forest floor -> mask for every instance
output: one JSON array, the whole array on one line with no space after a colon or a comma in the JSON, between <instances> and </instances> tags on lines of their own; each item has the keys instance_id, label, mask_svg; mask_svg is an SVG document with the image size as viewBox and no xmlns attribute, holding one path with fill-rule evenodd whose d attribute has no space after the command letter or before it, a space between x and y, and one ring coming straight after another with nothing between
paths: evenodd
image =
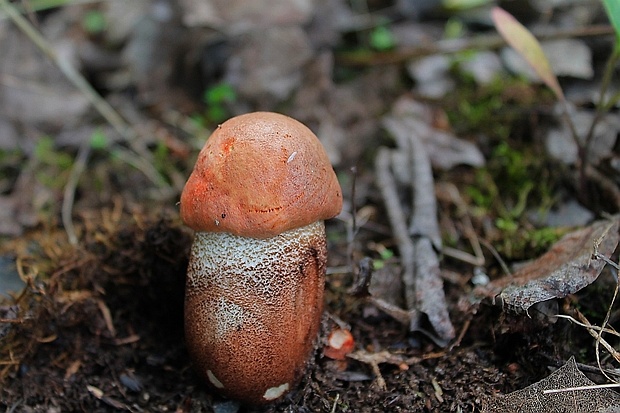
<instances>
[{"instance_id":1,"label":"forest floor","mask_svg":"<svg viewBox=\"0 0 620 413\"><path fill-rule=\"evenodd\" d=\"M24 2L26 22L43 35L56 58L76 67L93 91L84 91L9 19L5 1L0 12L0 172L0 410L8 412L443 412L520 411L514 404L501 411L495 398L539 382L574 357L580 370L594 383L608 383L597 362L613 377L618 362L582 327L557 314L602 325L611 304L618 272L611 266L589 266L599 245L607 260L617 261L620 168L617 106L601 117L586 169L580 169L578 148L569 139L553 95L545 86L509 65L486 8L471 12L408 8L401 2L300 1L296 2L259 1L256 8L235 0L225 7L212 1L206 13L197 0L84 1L68 1L47 10L37 1ZM183 305L186 271L193 234L179 219L178 199L198 153L214 126L232 116L257 109L285 113L307 124L322 140L341 184L345 200L343 213L326 223L329 253L324 316L316 347L302 381L282 401L263 407L242 407L210 390L193 370L183 337ZM543 23L574 42L575 65L561 78L579 134L588 129L613 39L602 7L586 9L570 2L541 11L530 5L509 11L535 30ZM416 233L416 200L420 201L418 173L402 172L400 166L427 162L431 180L426 195L435 208L421 227L436 219L438 263L432 289L410 293L402 276L408 270L393 208L404 210L412 244L432 234ZM541 300L521 311L501 300L512 276L534 259L550 273L586 250L587 265L569 274L578 288L559 286L552 300ZM336 329L349 329L355 341L354 351L340 361L325 355L329 334ZM421 136L427 157L421 161L407 152L408 134ZM396 180L396 202L386 191L385 171ZM378 160L382 150L395 160L387 169ZM612 308L607 326L616 326L619 313ZM429 308L410 308L412 294ZM565 23L583 18L567 35ZM559 241L567 234L581 245ZM599 400L617 400L612 390ZM93 106L92 92L105 99ZM611 347L619 340L608 334Z\"/></svg>"}]
</instances>

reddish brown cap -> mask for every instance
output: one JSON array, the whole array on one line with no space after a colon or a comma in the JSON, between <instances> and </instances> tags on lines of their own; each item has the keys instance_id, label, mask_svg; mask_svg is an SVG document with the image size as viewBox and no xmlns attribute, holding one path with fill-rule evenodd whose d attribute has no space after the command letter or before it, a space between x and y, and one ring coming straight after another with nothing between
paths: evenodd
<instances>
[{"instance_id":1,"label":"reddish brown cap","mask_svg":"<svg viewBox=\"0 0 620 413\"><path fill-rule=\"evenodd\" d=\"M212 232L228 232L236 235L257 238L268 238L291 229L304 226L316 221L332 218L339 213L342 207L342 192L326 153L317 137L303 124L287 116L269 112L254 112L232 118L217 127L199 154L194 170L188 180L181 196L180 213L185 224L197 231Z\"/></svg>"}]
</instances>

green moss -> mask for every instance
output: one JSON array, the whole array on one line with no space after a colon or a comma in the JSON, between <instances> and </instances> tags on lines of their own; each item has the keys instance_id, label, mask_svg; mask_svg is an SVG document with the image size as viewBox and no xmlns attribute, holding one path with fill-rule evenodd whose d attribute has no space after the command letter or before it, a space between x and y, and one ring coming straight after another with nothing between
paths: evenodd
<instances>
[{"instance_id":1,"label":"green moss","mask_svg":"<svg viewBox=\"0 0 620 413\"><path fill-rule=\"evenodd\" d=\"M35 147L34 154L37 164L35 175L38 181L43 185L52 189L59 189L64 187L69 172L73 165L73 157L68 153L62 152L56 149L54 145L54 141L50 136L40 138Z\"/></svg>"},{"instance_id":2,"label":"green moss","mask_svg":"<svg viewBox=\"0 0 620 413\"><path fill-rule=\"evenodd\" d=\"M526 211L537 210L543 213L551 208L555 204L554 189L554 178L549 172L550 168L545 158L538 155L530 148L517 149L503 141L493 149L486 167L477 171L474 184L467 187L466 192L478 210L478 215L493 217L494 228L499 234L493 244L503 257L508 260L533 258L546 250L566 232L562 229L548 228L536 228L527 220Z\"/></svg>"}]
</instances>

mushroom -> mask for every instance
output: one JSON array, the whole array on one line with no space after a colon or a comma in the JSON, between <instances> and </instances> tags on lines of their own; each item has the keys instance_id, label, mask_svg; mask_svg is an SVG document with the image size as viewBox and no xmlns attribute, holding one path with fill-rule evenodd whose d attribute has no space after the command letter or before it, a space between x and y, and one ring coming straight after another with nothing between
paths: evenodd
<instances>
[{"instance_id":1,"label":"mushroom","mask_svg":"<svg viewBox=\"0 0 620 413\"><path fill-rule=\"evenodd\" d=\"M317 137L302 123L279 113L256 112L235 117L218 126L206 143L181 195L180 214L185 224L195 230L186 283L185 312L185 332L188 351L196 369L218 392L247 404L263 404L281 398L300 380L313 349L322 314L327 252L324 221L337 215L342 207L342 191L325 151Z\"/></svg>"}]
</instances>

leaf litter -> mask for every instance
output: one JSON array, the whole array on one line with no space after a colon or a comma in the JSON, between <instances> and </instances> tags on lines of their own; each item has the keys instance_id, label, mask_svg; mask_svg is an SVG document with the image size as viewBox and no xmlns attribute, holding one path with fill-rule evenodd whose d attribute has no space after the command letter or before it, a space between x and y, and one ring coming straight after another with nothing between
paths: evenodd
<instances>
[{"instance_id":1,"label":"leaf litter","mask_svg":"<svg viewBox=\"0 0 620 413\"><path fill-rule=\"evenodd\" d=\"M620 408L620 395L613 390L602 388L590 388L596 384L588 379L579 369L573 356L563 366L544 379L523 389L504 396L499 396L488 402L482 411L486 413L505 413L518 411L525 413L546 411L551 413L560 412L574 413L585 412L600 413L616 411Z\"/></svg>"},{"instance_id":2,"label":"leaf litter","mask_svg":"<svg viewBox=\"0 0 620 413\"><path fill-rule=\"evenodd\" d=\"M531 306L549 300L562 298L575 293L594 282L606 265L604 260L597 258L592 254L596 251L606 258L610 258L617 246L620 236L619 230L620 222L620 217L616 215L606 220L598 221L586 227L567 234L546 253L537 259L526 264L514 273L498 279L485 286L477 288L473 293L479 297L498 298L508 311L527 313Z\"/></svg>"}]
</instances>

